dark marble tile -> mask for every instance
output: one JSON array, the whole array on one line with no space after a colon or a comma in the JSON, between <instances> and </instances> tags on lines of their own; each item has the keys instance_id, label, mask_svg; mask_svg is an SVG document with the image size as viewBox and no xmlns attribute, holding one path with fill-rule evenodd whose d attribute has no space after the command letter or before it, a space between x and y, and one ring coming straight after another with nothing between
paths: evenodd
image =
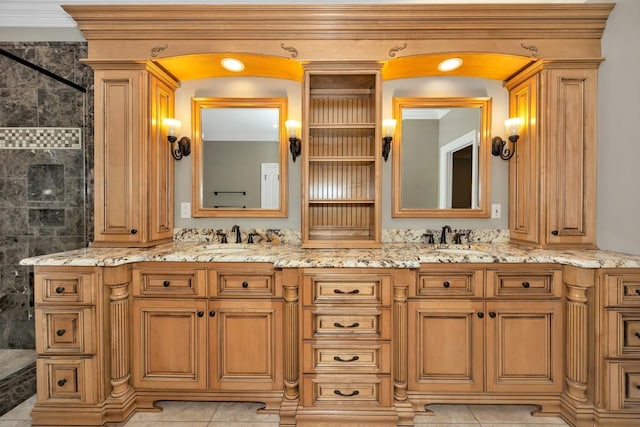
<instances>
[{"instance_id":1,"label":"dark marble tile","mask_svg":"<svg viewBox=\"0 0 640 427\"><path fill-rule=\"evenodd\" d=\"M2 225L3 234L16 236L23 235L27 227L27 208L16 207L18 208L0 208L0 222Z\"/></svg>"},{"instance_id":2,"label":"dark marble tile","mask_svg":"<svg viewBox=\"0 0 640 427\"><path fill-rule=\"evenodd\" d=\"M38 126L43 127L80 127L84 124L83 95L74 89L63 85L59 87L43 89L38 87L37 94L37 98L38 104L37 108L38 116Z\"/></svg>"},{"instance_id":3,"label":"dark marble tile","mask_svg":"<svg viewBox=\"0 0 640 427\"><path fill-rule=\"evenodd\" d=\"M5 294L0 294L0 323L5 322L9 323L14 322L28 320L31 313L30 310L32 306L30 294L8 293Z\"/></svg>"},{"instance_id":4,"label":"dark marble tile","mask_svg":"<svg viewBox=\"0 0 640 427\"><path fill-rule=\"evenodd\" d=\"M69 237L65 236L59 236L54 239L45 237L35 236L29 238L29 257L55 253L87 247L87 243L82 236L73 236Z\"/></svg>"},{"instance_id":5,"label":"dark marble tile","mask_svg":"<svg viewBox=\"0 0 640 427\"><path fill-rule=\"evenodd\" d=\"M3 264L18 264L21 259L28 257L28 237L22 235L18 236L2 235L0 238L0 251L3 255Z\"/></svg>"},{"instance_id":6,"label":"dark marble tile","mask_svg":"<svg viewBox=\"0 0 640 427\"><path fill-rule=\"evenodd\" d=\"M11 207L24 206L26 202L26 179L10 178L12 179L0 179L0 207Z\"/></svg>"},{"instance_id":7,"label":"dark marble tile","mask_svg":"<svg viewBox=\"0 0 640 427\"><path fill-rule=\"evenodd\" d=\"M30 227L65 227L65 209L38 209L30 208L28 211L28 223Z\"/></svg>"},{"instance_id":8,"label":"dark marble tile","mask_svg":"<svg viewBox=\"0 0 640 427\"><path fill-rule=\"evenodd\" d=\"M0 74L0 88L23 88L27 86L31 87L35 87L38 73L14 60L4 56L0 56L0 66L2 70ZM35 56L35 49L31 47L18 48L11 44L0 43L0 47L12 54L33 63Z\"/></svg>"},{"instance_id":9,"label":"dark marble tile","mask_svg":"<svg viewBox=\"0 0 640 427\"><path fill-rule=\"evenodd\" d=\"M53 42L43 46L37 46L35 49L35 63L41 67L65 79L75 83L76 71L79 64L79 54L77 44L73 43L65 43ZM43 75L38 83L40 86L55 82L58 86L61 83ZM50 81L44 80L45 77Z\"/></svg>"},{"instance_id":10,"label":"dark marble tile","mask_svg":"<svg viewBox=\"0 0 640 427\"><path fill-rule=\"evenodd\" d=\"M32 287L29 274L31 267L14 264L6 264L0 266L0 293L10 293L27 294L32 293Z\"/></svg>"},{"instance_id":11,"label":"dark marble tile","mask_svg":"<svg viewBox=\"0 0 640 427\"><path fill-rule=\"evenodd\" d=\"M85 213L84 209L80 207L81 208L67 208L65 211L65 221L66 225L65 228L58 230L57 235L62 236L84 236L86 232L85 227L86 223L85 218Z\"/></svg>"},{"instance_id":12,"label":"dark marble tile","mask_svg":"<svg viewBox=\"0 0 640 427\"><path fill-rule=\"evenodd\" d=\"M12 320L7 321L2 318L2 314L0 311L0 348L27 349L35 347L35 326L33 317L29 320L12 321Z\"/></svg>"},{"instance_id":13,"label":"dark marble tile","mask_svg":"<svg viewBox=\"0 0 640 427\"><path fill-rule=\"evenodd\" d=\"M65 187L65 182L64 177L65 169L63 165L55 164L31 164L28 168L28 200L43 201L61 201L65 199L64 191Z\"/></svg>"},{"instance_id":14,"label":"dark marble tile","mask_svg":"<svg viewBox=\"0 0 640 427\"><path fill-rule=\"evenodd\" d=\"M16 87L10 89L0 89L0 126L5 127L33 127L37 126L37 113L38 109L37 98L37 90L34 88L24 88L18 91Z\"/></svg>"},{"instance_id":15,"label":"dark marble tile","mask_svg":"<svg viewBox=\"0 0 640 427\"><path fill-rule=\"evenodd\" d=\"M76 179L66 179L65 184L65 206L70 207L84 207L85 201L85 193L86 193L84 177L81 176Z\"/></svg>"},{"instance_id":16,"label":"dark marble tile","mask_svg":"<svg viewBox=\"0 0 640 427\"><path fill-rule=\"evenodd\" d=\"M35 394L36 390L36 370L35 361L23 368L0 380L0 416L1 416L15 407Z\"/></svg>"}]
</instances>

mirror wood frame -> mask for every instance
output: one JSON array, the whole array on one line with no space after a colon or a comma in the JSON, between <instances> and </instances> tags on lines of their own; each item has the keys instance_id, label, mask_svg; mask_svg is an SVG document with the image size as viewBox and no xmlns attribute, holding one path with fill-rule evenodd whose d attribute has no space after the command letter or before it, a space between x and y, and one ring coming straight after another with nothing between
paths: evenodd
<instances>
[{"instance_id":1,"label":"mirror wood frame","mask_svg":"<svg viewBox=\"0 0 640 427\"><path fill-rule=\"evenodd\" d=\"M464 98L431 98L393 97L393 116L397 121L396 131L393 140L392 165L392 217L411 218L471 218L490 217L491 183L491 149L490 145L491 119L491 98L486 97ZM402 172L401 168L402 156L402 111L405 108L481 108L480 120L481 126L478 155L479 199L479 207L467 209L461 208L452 209L434 208L402 208Z\"/></svg>"},{"instance_id":2,"label":"mirror wood frame","mask_svg":"<svg viewBox=\"0 0 640 427\"><path fill-rule=\"evenodd\" d=\"M192 98L191 107L191 115L193 139L192 156L192 217L288 217L288 141L285 126L287 115L287 98L218 98L204 97L202 98ZM240 209L236 208L217 208L205 207L203 201L203 176L204 166L202 162L203 156L203 144L201 127L202 123L201 108L279 108L279 152L278 156L280 165L279 178L279 208L275 209L251 208Z\"/></svg>"}]
</instances>

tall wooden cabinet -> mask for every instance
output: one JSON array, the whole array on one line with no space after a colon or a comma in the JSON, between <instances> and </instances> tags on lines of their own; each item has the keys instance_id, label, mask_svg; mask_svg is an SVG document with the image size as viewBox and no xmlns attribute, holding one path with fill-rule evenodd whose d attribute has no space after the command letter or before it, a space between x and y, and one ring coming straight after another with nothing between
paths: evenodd
<instances>
[{"instance_id":1,"label":"tall wooden cabinet","mask_svg":"<svg viewBox=\"0 0 640 427\"><path fill-rule=\"evenodd\" d=\"M512 241L540 247L569 247L592 248L596 246L595 229L595 199L596 135L595 131L597 74L599 62L541 61L530 69L506 83L510 93L510 115L525 118L525 126L517 143L516 153L510 161L510 233Z\"/></svg>"},{"instance_id":2,"label":"tall wooden cabinet","mask_svg":"<svg viewBox=\"0 0 640 427\"><path fill-rule=\"evenodd\" d=\"M151 64L143 63L118 63L115 69L108 64L90 63L95 70L95 197L94 213L95 217L94 246L115 246L140 247L151 246L173 240L173 173L174 167L169 144L161 125L163 118L173 117L176 81Z\"/></svg>"},{"instance_id":3,"label":"tall wooden cabinet","mask_svg":"<svg viewBox=\"0 0 640 427\"><path fill-rule=\"evenodd\" d=\"M303 107L304 111L302 197L302 238L304 247L375 247L381 244L381 207L380 203L381 181L381 133L379 129L381 121L381 88L380 65L376 63L319 63L308 64L305 69Z\"/></svg>"}]
</instances>

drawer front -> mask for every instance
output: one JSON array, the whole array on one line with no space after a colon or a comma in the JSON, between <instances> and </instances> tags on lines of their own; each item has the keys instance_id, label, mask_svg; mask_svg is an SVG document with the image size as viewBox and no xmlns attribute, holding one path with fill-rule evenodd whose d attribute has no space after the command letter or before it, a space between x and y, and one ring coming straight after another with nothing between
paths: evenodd
<instances>
[{"instance_id":1,"label":"drawer front","mask_svg":"<svg viewBox=\"0 0 640 427\"><path fill-rule=\"evenodd\" d=\"M629 408L637 408L640 404L640 362L611 362L607 363L607 372L610 380L606 383L610 386L607 401L608 409L615 410Z\"/></svg>"},{"instance_id":2,"label":"drawer front","mask_svg":"<svg viewBox=\"0 0 640 427\"><path fill-rule=\"evenodd\" d=\"M604 284L606 287L607 300L606 305L616 305L640 307L640 273L631 273L629 274L606 274L604 277Z\"/></svg>"},{"instance_id":3,"label":"drawer front","mask_svg":"<svg viewBox=\"0 0 640 427\"><path fill-rule=\"evenodd\" d=\"M531 298L542 297L540 298L561 297L562 293L561 278L561 271L550 269L520 270L515 269L513 270L487 270L487 297L502 297Z\"/></svg>"},{"instance_id":4,"label":"drawer front","mask_svg":"<svg viewBox=\"0 0 640 427\"><path fill-rule=\"evenodd\" d=\"M240 297L273 297L282 293L278 291L276 283L275 275L272 271L264 272L238 272L210 271L209 275L210 281L210 293L214 296L225 297L225 296L237 298Z\"/></svg>"},{"instance_id":5,"label":"drawer front","mask_svg":"<svg viewBox=\"0 0 640 427\"><path fill-rule=\"evenodd\" d=\"M39 354L95 353L94 323L95 315L94 307L66 308L47 307L35 309L36 324L39 328L36 343L36 349Z\"/></svg>"},{"instance_id":6,"label":"drawer front","mask_svg":"<svg viewBox=\"0 0 640 427\"><path fill-rule=\"evenodd\" d=\"M608 355L611 357L622 357L626 356L635 357L640 357L640 313L636 312L628 312L611 310L607 310L608 330Z\"/></svg>"},{"instance_id":7,"label":"drawer front","mask_svg":"<svg viewBox=\"0 0 640 427\"><path fill-rule=\"evenodd\" d=\"M421 297L451 298L456 297L478 297L482 296L482 274L476 271L448 272L441 272L421 271L418 275L418 279L415 287L410 296Z\"/></svg>"},{"instance_id":8,"label":"drawer front","mask_svg":"<svg viewBox=\"0 0 640 427\"><path fill-rule=\"evenodd\" d=\"M322 337L360 337L365 338L390 339L390 313L388 309L359 308L358 310L322 309L305 309L303 316L304 339L310 339Z\"/></svg>"},{"instance_id":9,"label":"drawer front","mask_svg":"<svg viewBox=\"0 0 640 427\"><path fill-rule=\"evenodd\" d=\"M133 292L134 296L143 296L166 297L178 298L187 297L189 298L206 296L205 288L206 277L205 270L184 270L162 267L152 269L134 270L133 279Z\"/></svg>"},{"instance_id":10,"label":"drawer front","mask_svg":"<svg viewBox=\"0 0 640 427\"><path fill-rule=\"evenodd\" d=\"M303 406L346 406L350 407L359 406L391 406L391 382L389 376L377 376L373 375L367 376L349 376L348 379L343 376L317 375L319 376L304 376L303 381Z\"/></svg>"},{"instance_id":11,"label":"drawer front","mask_svg":"<svg viewBox=\"0 0 640 427\"><path fill-rule=\"evenodd\" d=\"M391 282L390 276L359 274L355 277L343 274L330 275L326 274L318 275L305 276L304 281L304 304L308 306L315 304L371 304L388 306L390 304Z\"/></svg>"},{"instance_id":12,"label":"drawer front","mask_svg":"<svg viewBox=\"0 0 640 427\"><path fill-rule=\"evenodd\" d=\"M303 369L305 373L342 372L350 375L355 372L360 373L390 373L390 344L386 343L381 344L377 343L356 343L350 342L326 344L322 342L316 343L305 343L303 347Z\"/></svg>"},{"instance_id":13,"label":"drawer front","mask_svg":"<svg viewBox=\"0 0 640 427\"><path fill-rule=\"evenodd\" d=\"M71 359L49 358L38 358L36 362L38 375L37 382L37 395L38 403L75 404L89 404L96 403L98 399L96 394L99 386L93 383L98 380L95 358L77 358Z\"/></svg>"},{"instance_id":14,"label":"drawer front","mask_svg":"<svg viewBox=\"0 0 640 427\"><path fill-rule=\"evenodd\" d=\"M96 275L92 272L43 272L45 273L35 272L35 302L37 303L84 304L92 304L94 301L94 294L98 286L96 279Z\"/></svg>"}]
</instances>

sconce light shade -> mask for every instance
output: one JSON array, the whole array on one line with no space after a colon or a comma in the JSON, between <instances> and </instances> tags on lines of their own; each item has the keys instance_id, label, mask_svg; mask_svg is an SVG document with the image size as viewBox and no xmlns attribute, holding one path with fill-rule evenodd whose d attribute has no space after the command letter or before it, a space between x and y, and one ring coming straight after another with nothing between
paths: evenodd
<instances>
[{"instance_id":1,"label":"sconce light shade","mask_svg":"<svg viewBox=\"0 0 640 427\"><path fill-rule=\"evenodd\" d=\"M289 137L290 147L290 151L293 159L294 163L296 159L301 153L301 141L299 137L300 134L301 124L298 120L286 120L285 124Z\"/></svg>"},{"instance_id":2,"label":"sconce light shade","mask_svg":"<svg viewBox=\"0 0 640 427\"><path fill-rule=\"evenodd\" d=\"M172 155L175 160L179 160L190 154L190 139L187 137L183 137L178 140L177 135L180 130L182 125L179 120L172 118L163 118L163 124L167 133L167 138L171 146Z\"/></svg>"},{"instance_id":3,"label":"sconce light shade","mask_svg":"<svg viewBox=\"0 0 640 427\"><path fill-rule=\"evenodd\" d=\"M384 135L383 140L382 155L384 160L387 161L391 148L391 143L395 130L397 122L395 119L384 119L383 122L383 133Z\"/></svg>"},{"instance_id":4,"label":"sconce light shade","mask_svg":"<svg viewBox=\"0 0 640 427\"><path fill-rule=\"evenodd\" d=\"M509 160L515 152L516 146L516 142L518 141L524 122L522 118L517 117L513 118L510 118L505 121L505 127L509 143L498 136L492 139L492 154L505 160Z\"/></svg>"}]
</instances>

